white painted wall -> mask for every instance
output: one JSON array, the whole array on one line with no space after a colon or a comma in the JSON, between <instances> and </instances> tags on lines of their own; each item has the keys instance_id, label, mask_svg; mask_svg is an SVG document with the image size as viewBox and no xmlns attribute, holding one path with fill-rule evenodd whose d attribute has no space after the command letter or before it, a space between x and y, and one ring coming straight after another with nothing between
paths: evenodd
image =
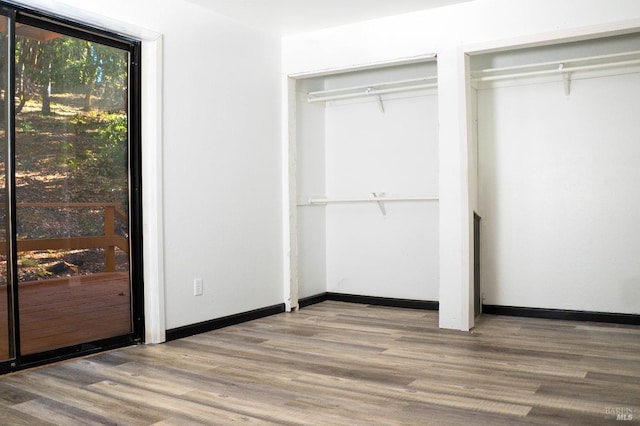
<instances>
[{"instance_id":1,"label":"white painted wall","mask_svg":"<svg viewBox=\"0 0 640 426\"><path fill-rule=\"evenodd\" d=\"M167 327L171 328L263 307L283 302L282 281L281 198L280 111L279 42L276 38L237 25L204 10L185 5L181 19L171 14L175 34L165 33L165 198ZM196 276L204 279L204 296L193 297L193 280Z\"/></svg>"},{"instance_id":2,"label":"white painted wall","mask_svg":"<svg viewBox=\"0 0 640 426\"><path fill-rule=\"evenodd\" d=\"M296 171L297 183L296 198L302 204L314 197L324 196L326 192L325 128L325 110L323 105L307 103L302 94L311 90L321 90L325 87L323 80L312 79L306 81L302 80L297 83L297 90L300 99L297 103L296 140ZM300 298L326 293L326 212L324 208L319 206L299 206L297 210L297 234L298 248L297 253L298 277L298 289Z\"/></svg>"},{"instance_id":3,"label":"white painted wall","mask_svg":"<svg viewBox=\"0 0 640 426\"><path fill-rule=\"evenodd\" d=\"M636 117L640 108L640 73L572 81L571 95L565 96L562 82L479 90L478 95L480 171L480 210L482 217L482 284L487 304L639 314L640 307L640 264L638 257L640 242L640 122Z\"/></svg>"},{"instance_id":4,"label":"white painted wall","mask_svg":"<svg viewBox=\"0 0 640 426\"><path fill-rule=\"evenodd\" d=\"M250 29L185 1L164 0L92 2L80 0L24 0L28 4L65 15L79 16L87 22L127 33L144 33L143 28L163 36L163 114L157 141L162 143L160 156L163 160L162 176L148 176L162 201L163 220L157 229L145 229L147 239L163 233L158 274L165 282L154 290L164 293L164 322L160 327L170 329L283 302L281 147L280 142L280 41L277 37ZM204 279L204 296L193 297L193 281L196 277ZM158 206L144 205L147 215ZM147 104L153 94L142 92ZM147 292L146 298L156 296Z\"/></svg>"},{"instance_id":5,"label":"white painted wall","mask_svg":"<svg viewBox=\"0 0 640 426\"><path fill-rule=\"evenodd\" d=\"M327 195L332 198L366 198L374 192L382 192L389 196L411 196L438 197L438 148L437 95L411 97L384 101L384 113L380 112L377 101L331 106L326 107L326 129ZM438 201L385 203L386 215L382 215L376 203L360 204L330 204L326 207L327 223L327 292L438 301Z\"/></svg>"},{"instance_id":6,"label":"white painted wall","mask_svg":"<svg viewBox=\"0 0 640 426\"><path fill-rule=\"evenodd\" d=\"M285 73L292 74L427 54L435 52L438 56L439 93L438 98L440 173L439 181L440 205L439 217L440 225L440 323L442 327L466 330L473 326L470 298L472 272L470 267L472 219L470 197L476 182L469 169L469 138L470 98L465 91L465 52L477 52L487 49L498 49L523 44L540 43L640 27L640 2L633 0L617 0L614 5L610 0L478 0L468 3L287 37L283 39L283 65Z\"/></svg>"}]
</instances>

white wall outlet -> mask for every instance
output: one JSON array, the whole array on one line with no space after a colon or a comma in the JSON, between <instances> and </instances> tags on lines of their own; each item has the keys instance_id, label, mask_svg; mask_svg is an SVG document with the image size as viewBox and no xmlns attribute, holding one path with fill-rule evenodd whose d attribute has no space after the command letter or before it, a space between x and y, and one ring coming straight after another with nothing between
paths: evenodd
<instances>
[{"instance_id":1,"label":"white wall outlet","mask_svg":"<svg viewBox=\"0 0 640 426\"><path fill-rule=\"evenodd\" d=\"M197 278L195 279L194 280L194 296L202 296L203 294L203 279L201 278Z\"/></svg>"}]
</instances>

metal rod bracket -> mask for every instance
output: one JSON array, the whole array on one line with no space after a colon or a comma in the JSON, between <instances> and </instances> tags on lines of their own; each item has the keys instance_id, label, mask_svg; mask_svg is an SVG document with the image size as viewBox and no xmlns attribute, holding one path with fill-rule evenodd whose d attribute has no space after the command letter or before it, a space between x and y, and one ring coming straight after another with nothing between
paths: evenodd
<instances>
[{"instance_id":1,"label":"metal rod bracket","mask_svg":"<svg viewBox=\"0 0 640 426\"><path fill-rule=\"evenodd\" d=\"M386 216L386 212L385 205L383 200L377 200L377 203L380 210L383 216ZM382 192L372 192L374 199L376 199L380 197L384 197L386 193Z\"/></svg>"}]
</instances>

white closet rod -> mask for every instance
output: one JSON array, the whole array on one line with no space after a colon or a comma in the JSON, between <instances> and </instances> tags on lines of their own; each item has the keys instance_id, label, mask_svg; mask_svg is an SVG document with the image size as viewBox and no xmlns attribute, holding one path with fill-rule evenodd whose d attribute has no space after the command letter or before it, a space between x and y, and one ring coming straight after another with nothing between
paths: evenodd
<instances>
[{"instance_id":1,"label":"white closet rod","mask_svg":"<svg viewBox=\"0 0 640 426\"><path fill-rule=\"evenodd\" d=\"M313 98L308 98L308 103L327 101L337 100L361 97L368 96L374 96L391 93L405 92L410 91L424 89L433 88L437 87L437 83L430 83L428 84L423 84L394 88L375 90L377 89L367 90L365 92L339 95L328 96Z\"/></svg>"},{"instance_id":2,"label":"white closet rod","mask_svg":"<svg viewBox=\"0 0 640 426\"><path fill-rule=\"evenodd\" d=\"M377 197L357 198L310 198L307 204L297 204L301 206L310 205L323 205L331 203L350 203L373 202L386 202L409 201L436 201L440 199L437 197L416 197L404 196L400 197L386 196L381 196Z\"/></svg>"},{"instance_id":3,"label":"white closet rod","mask_svg":"<svg viewBox=\"0 0 640 426\"><path fill-rule=\"evenodd\" d=\"M377 88L389 86L393 86L405 84L410 84L423 82L436 80L438 78L436 76L427 77L401 80L364 85L353 86L344 88L331 89L311 92L309 92L309 96L324 95L333 93L346 92L356 90L371 88Z\"/></svg>"},{"instance_id":4,"label":"white closet rod","mask_svg":"<svg viewBox=\"0 0 640 426\"><path fill-rule=\"evenodd\" d=\"M437 87L437 82L427 83L419 83L424 82L437 80L437 77L428 77L423 78L397 81L350 87L346 88L328 90L312 92L308 93L308 102L321 102L367 96L376 96L384 94L402 92ZM397 87L387 87L389 86L399 86Z\"/></svg>"},{"instance_id":5,"label":"white closet rod","mask_svg":"<svg viewBox=\"0 0 640 426\"><path fill-rule=\"evenodd\" d=\"M604 60L615 59L625 57L640 56L640 50L625 52L578 58L561 60L542 62L530 64L518 65L505 67L484 69L472 72L475 77L481 74L495 73L509 71L548 66L554 66L557 68L560 63L564 64L580 62L584 62Z\"/></svg>"},{"instance_id":6,"label":"white closet rod","mask_svg":"<svg viewBox=\"0 0 640 426\"><path fill-rule=\"evenodd\" d=\"M505 79L525 77L573 72L578 71L583 71L625 66L640 65L640 59L635 60L621 61L616 62L568 67L561 67L562 62L554 64L559 68L552 69L514 73L487 76L475 77L474 80L479 81L495 81Z\"/></svg>"}]
</instances>

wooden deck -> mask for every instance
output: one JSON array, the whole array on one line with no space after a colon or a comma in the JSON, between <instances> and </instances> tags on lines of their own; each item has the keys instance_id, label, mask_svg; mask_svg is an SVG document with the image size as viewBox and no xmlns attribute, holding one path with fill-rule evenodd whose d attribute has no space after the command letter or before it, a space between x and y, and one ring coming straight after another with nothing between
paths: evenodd
<instances>
[{"instance_id":1,"label":"wooden deck","mask_svg":"<svg viewBox=\"0 0 640 426\"><path fill-rule=\"evenodd\" d=\"M20 283L19 288L21 347L22 354L29 354L126 334L131 331L130 285L127 273L99 273L90 275L68 277ZM0 286L0 359L8 359L7 339L7 328L6 286Z\"/></svg>"},{"instance_id":2,"label":"wooden deck","mask_svg":"<svg viewBox=\"0 0 640 426\"><path fill-rule=\"evenodd\" d=\"M260 424L287 425L589 425L616 424L618 416L632 416L635 423L640 415L640 327L485 315L472 332L466 333L438 329L438 312L348 304L340 302L326 302L293 311L158 345L139 345L6 376L0 378L0 416L4 424L21 425L197 425Z\"/></svg>"}]
</instances>

